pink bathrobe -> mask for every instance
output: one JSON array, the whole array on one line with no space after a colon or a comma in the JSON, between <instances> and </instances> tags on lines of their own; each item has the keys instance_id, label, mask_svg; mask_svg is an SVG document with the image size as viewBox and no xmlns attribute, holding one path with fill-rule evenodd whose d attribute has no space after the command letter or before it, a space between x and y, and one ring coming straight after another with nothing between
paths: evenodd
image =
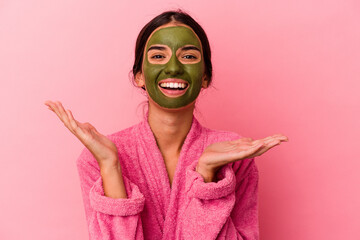
<instances>
[{"instance_id":1,"label":"pink bathrobe","mask_svg":"<svg viewBox=\"0 0 360 240\"><path fill-rule=\"evenodd\" d=\"M205 183L201 175L195 169L198 160L206 147L214 142L235 140L242 137L236 133L226 131L212 130L202 126L194 116L191 128L183 144L171 188L164 161L148 122L148 112L143 121L126 129L107 136L115 143L118 149L119 158L128 199L115 199L104 196L99 166L92 154L85 148L78 159L77 163L90 240L99 240L152 239L157 240L194 239L198 240L225 239L244 239L248 240L259 239L258 216L258 171L253 158L230 163L222 167L218 172L217 177L218 181Z\"/></svg>"}]
</instances>

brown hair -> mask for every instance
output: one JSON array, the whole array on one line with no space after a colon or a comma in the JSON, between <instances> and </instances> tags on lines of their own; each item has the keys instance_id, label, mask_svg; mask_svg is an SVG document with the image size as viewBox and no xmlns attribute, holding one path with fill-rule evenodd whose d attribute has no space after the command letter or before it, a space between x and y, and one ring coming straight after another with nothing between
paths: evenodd
<instances>
[{"instance_id":1,"label":"brown hair","mask_svg":"<svg viewBox=\"0 0 360 240\"><path fill-rule=\"evenodd\" d=\"M184 24L190 26L199 38L201 42L203 52L205 67L205 73L207 77L208 81L208 86L210 85L212 78L212 71L211 54L210 45L206 34L202 27L189 15L181 10L179 9L175 11L167 11L162 13L154 18L143 27L139 34L137 38L135 50L135 59L132 71L133 77L136 76L137 73L141 72L143 58L143 54L146 42L151 34L155 29L172 21L176 21ZM136 85L133 78L133 84ZM146 89L143 87L144 91Z\"/></svg>"}]
</instances>

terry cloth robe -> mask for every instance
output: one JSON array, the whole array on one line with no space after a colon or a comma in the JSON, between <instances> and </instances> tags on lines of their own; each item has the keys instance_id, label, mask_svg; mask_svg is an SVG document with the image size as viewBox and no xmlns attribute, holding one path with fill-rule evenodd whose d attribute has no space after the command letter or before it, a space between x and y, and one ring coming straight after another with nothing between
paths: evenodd
<instances>
[{"instance_id":1,"label":"terry cloth robe","mask_svg":"<svg viewBox=\"0 0 360 240\"><path fill-rule=\"evenodd\" d=\"M225 239L242 239L250 240L259 239L258 216L258 171L253 158L238 161L222 166L217 173L217 182L211 182L205 183L203 178L195 169L199 158L207 146L215 142L235 140L241 137L239 134L227 131L212 130L202 126L194 116L191 127L183 144L171 187L164 160L148 123L148 111L143 121L131 127L107 136L117 147L124 182L128 198L120 198L116 199L105 196L99 166L96 160L87 148L82 151L77 163L90 240L99 240L152 239L157 240L194 239L198 240Z\"/></svg>"}]
</instances>

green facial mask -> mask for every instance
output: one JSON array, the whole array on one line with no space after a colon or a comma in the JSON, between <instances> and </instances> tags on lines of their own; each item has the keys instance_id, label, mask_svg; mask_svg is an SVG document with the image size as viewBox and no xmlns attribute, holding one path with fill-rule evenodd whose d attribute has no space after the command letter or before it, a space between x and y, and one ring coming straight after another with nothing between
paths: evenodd
<instances>
[{"instance_id":1,"label":"green facial mask","mask_svg":"<svg viewBox=\"0 0 360 240\"><path fill-rule=\"evenodd\" d=\"M187 45L191 45L196 47L201 51L202 51L200 42L194 32L189 28L182 26L172 26L160 29L153 33L146 46L143 63L143 73L144 73L146 89L152 100L161 106L167 108L178 108L186 106L195 100L198 96L200 92L202 84L202 78L204 74L204 66L202 52L200 56L201 60L196 63L184 63L176 54L178 49ZM187 91L181 96L173 98L167 96L162 93L160 89L159 82L160 81L168 78L175 78L185 80L189 85ZM148 55L148 49L154 45L165 45L172 50L168 58L167 62L163 64L149 62Z\"/></svg>"}]
</instances>

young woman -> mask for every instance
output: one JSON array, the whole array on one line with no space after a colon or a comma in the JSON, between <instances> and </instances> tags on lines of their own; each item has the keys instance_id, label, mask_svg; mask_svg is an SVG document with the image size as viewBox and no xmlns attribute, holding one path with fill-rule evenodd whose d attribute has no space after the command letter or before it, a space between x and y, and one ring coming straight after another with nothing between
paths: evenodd
<instances>
[{"instance_id":1,"label":"young woman","mask_svg":"<svg viewBox=\"0 0 360 240\"><path fill-rule=\"evenodd\" d=\"M206 88L211 84L212 70L210 48L205 32L195 20L182 11L169 11L159 15L149 22L141 31L136 42L135 59L133 70L135 85L145 91L148 97L148 108L143 121L131 127L107 136L102 135L90 123L81 123L75 120L70 110L65 110L60 102L46 101L46 105L55 112L68 129L86 146L77 161L90 239L248 239L259 239L258 218L258 172L253 158L258 156L284 141L289 141L285 135L278 134L257 140L243 137L236 133L225 131L212 130L202 126L193 115L196 100L201 90Z\"/></svg>"}]
</instances>

